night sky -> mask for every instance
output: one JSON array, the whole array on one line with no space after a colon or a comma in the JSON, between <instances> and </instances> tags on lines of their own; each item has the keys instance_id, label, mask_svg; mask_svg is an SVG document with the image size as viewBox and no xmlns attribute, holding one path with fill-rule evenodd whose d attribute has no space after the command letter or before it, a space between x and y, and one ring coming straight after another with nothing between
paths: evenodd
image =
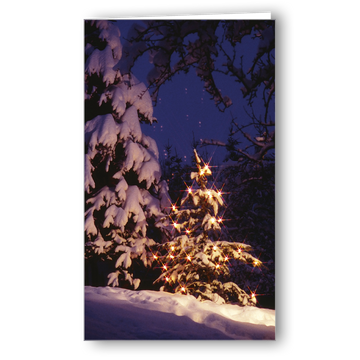
<instances>
[{"instance_id":1,"label":"night sky","mask_svg":"<svg viewBox=\"0 0 360 360\"><path fill-rule=\"evenodd\" d=\"M233 114L239 124L245 124L249 122L249 118L243 109L248 104L242 97L239 84L229 76L219 75L218 82L223 95L229 95L233 103L224 113L217 109L214 102L205 90L201 81L195 74L195 70L191 69L187 75L181 73L173 77L171 81L162 86L159 93L158 102L154 109L154 115L159 122L152 125L142 125L143 132L156 140L159 149L160 159L164 159L165 151L164 147L168 142L173 145L172 149L188 164L191 159L193 149L191 145L194 133L195 140L206 139L212 139L226 142L228 137L231 119ZM241 48L245 69L249 68L257 48L257 41L247 37L242 41ZM133 69L133 74L141 81L148 85L146 77L150 67L147 54L137 60ZM201 154L206 150L214 165L223 163L226 152L225 147L207 146L199 149ZM118 25L121 32L121 38L126 36L134 20L119 20ZM219 58L218 63L222 63L223 59ZM125 40L121 39L123 44Z\"/></svg>"}]
</instances>

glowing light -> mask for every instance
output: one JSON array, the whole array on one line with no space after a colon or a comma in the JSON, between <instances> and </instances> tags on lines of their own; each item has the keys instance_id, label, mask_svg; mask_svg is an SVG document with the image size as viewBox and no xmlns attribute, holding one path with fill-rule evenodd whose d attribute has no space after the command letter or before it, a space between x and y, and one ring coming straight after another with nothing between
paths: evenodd
<instances>
[{"instance_id":1,"label":"glowing light","mask_svg":"<svg viewBox=\"0 0 360 360\"><path fill-rule=\"evenodd\" d=\"M248 288L250 292L251 302L252 300L255 304L257 302L256 298L256 294L257 286L254 292L248 287Z\"/></svg>"},{"instance_id":2,"label":"glowing light","mask_svg":"<svg viewBox=\"0 0 360 360\"><path fill-rule=\"evenodd\" d=\"M216 219L213 217L212 216L211 221L212 224L215 223Z\"/></svg>"},{"instance_id":3,"label":"glowing light","mask_svg":"<svg viewBox=\"0 0 360 360\"><path fill-rule=\"evenodd\" d=\"M186 229L186 233L189 234L190 232L190 230L188 229Z\"/></svg>"},{"instance_id":4,"label":"glowing light","mask_svg":"<svg viewBox=\"0 0 360 360\"><path fill-rule=\"evenodd\" d=\"M175 247L173 246L171 246L171 250L174 251L175 249Z\"/></svg>"},{"instance_id":5,"label":"glowing light","mask_svg":"<svg viewBox=\"0 0 360 360\"><path fill-rule=\"evenodd\" d=\"M227 261L229 260L228 256L225 256L224 260Z\"/></svg>"},{"instance_id":6,"label":"glowing light","mask_svg":"<svg viewBox=\"0 0 360 360\"><path fill-rule=\"evenodd\" d=\"M192 193L192 189L190 188L187 189L187 190L190 195Z\"/></svg>"},{"instance_id":7,"label":"glowing light","mask_svg":"<svg viewBox=\"0 0 360 360\"><path fill-rule=\"evenodd\" d=\"M181 225L176 222L173 223L174 228L178 230L180 232L181 231L180 228Z\"/></svg>"},{"instance_id":8,"label":"glowing light","mask_svg":"<svg viewBox=\"0 0 360 360\"><path fill-rule=\"evenodd\" d=\"M201 176L204 175L204 170L202 169L201 168L200 173Z\"/></svg>"},{"instance_id":9,"label":"glowing light","mask_svg":"<svg viewBox=\"0 0 360 360\"><path fill-rule=\"evenodd\" d=\"M216 264L215 268L216 266L216 269L220 268L220 265L218 264Z\"/></svg>"},{"instance_id":10,"label":"glowing light","mask_svg":"<svg viewBox=\"0 0 360 360\"><path fill-rule=\"evenodd\" d=\"M171 254L170 257L172 259L174 259L174 255Z\"/></svg>"},{"instance_id":11,"label":"glowing light","mask_svg":"<svg viewBox=\"0 0 360 360\"><path fill-rule=\"evenodd\" d=\"M210 190L209 189L207 192L207 194L211 199L212 195Z\"/></svg>"},{"instance_id":12,"label":"glowing light","mask_svg":"<svg viewBox=\"0 0 360 360\"><path fill-rule=\"evenodd\" d=\"M167 270L167 266L165 265L163 265L163 269L166 270Z\"/></svg>"},{"instance_id":13,"label":"glowing light","mask_svg":"<svg viewBox=\"0 0 360 360\"><path fill-rule=\"evenodd\" d=\"M240 252L241 254L242 250L240 247L237 251L238 251L239 254Z\"/></svg>"},{"instance_id":14,"label":"glowing light","mask_svg":"<svg viewBox=\"0 0 360 360\"><path fill-rule=\"evenodd\" d=\"M222 222L222 218L219 218L218 221L220 224Z\"/></svg>"},{"instance_id":15,"label":"glowing light","mask_svg":"<svg viewBox=\"0 0 360 360\"><path fill-rule=\"evenodd\" d=\"M208 165L209 164L205 164L204 168L201 169L201 170L206 176L211 175L211 171ZM202 141L201 139L200 141Z\"/></svg>"},{"instance_id":16,"label":"glowing light","mask_svg":"<svg viewBox=\"0 0 360 360\"><path fill-rule=\"evenodd\" d=\"M222 192L220 190L216 193L220 196L222 195Z\"/></svg>"},{"instance_id":17,"label":"glowing light","mask_svg":"<svg viewBox=\"0 0 360 360\"><path fill-rule=\"evenodd\" d=\"M154 254L153 257L155 260L158 259L158 256Z\"/></svg>"},{"instance_id":18,"label":"glowing light","mask_svg":"<svg viewBox=\"0 0 360 360\"><path fill-rule=\"evenodd\" d=\"M258 266L260 262L258 260L254 260L254 264L253 262L254 266Z\"/></svg>"},{"instance_id":19,"label":"glowing light","mask_svg":"<svg viewBox=\"0 0 360 360\"><path fill-rule=\"evenodd\" d=\"M190 254L189 256L188 254L187 258L190 262L191 259Z\"/></svg>"},{"instance_id":20,"label":"glowing light","mask_svg":"<svg viewBox=\"0 0 360 360\"><path fill-rule=\"evenodd\" d=\"M184 292L186 291L185 287L181 287L181 291Z\"/></svg>"},{"instance_id":21,"label":"glowing light","mask_svg":"<svg viewBox=\"0 0 360 360\"><path fill-rule=\"evenodd\" d=\"M174 211L176 211L176 206L174 204L172 207L173 212Z\"/></svg>"},{"instance_id":22,"label":"glowing light","mask_svg":"<svg viewBox=\"0 0 360 360\"><path fill-rule=\"evenodd\" d=\"M217 246L215 246L217 245L213 246L213 250L217 250Z\"/></svg>"},{"instance_id":23,"label":"glowing light","mask_svg":"<svg viewBox=\"0 0 360 360\"><path fill-rule=\"evenodd\" d=\"M170 279L171 278L167 277L165 279L168 283Z\"/></svg>"}]
</instances>

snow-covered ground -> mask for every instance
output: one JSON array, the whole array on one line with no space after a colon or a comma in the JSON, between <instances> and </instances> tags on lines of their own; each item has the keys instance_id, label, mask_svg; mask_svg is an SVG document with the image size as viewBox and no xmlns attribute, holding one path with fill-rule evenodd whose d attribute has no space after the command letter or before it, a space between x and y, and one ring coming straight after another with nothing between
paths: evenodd
<instances>
[{"instance_id":1,"label":"snow-covered ground","mask_svg":"<svg viewBox=\"0 0 360 360\"><path fill-rule=\"evenodd\" d=\"M199 340L214 339L223 340L238 339L245 340L275 340L275 310L252 307L243 307L227 304L220 305L209 301L200 302L192 296L153 291L135 291L119 288L103 287L98 288L86 286L85 291L85 340L148 339L166 340L170 339Z\"/></svg>"}]
</instances>

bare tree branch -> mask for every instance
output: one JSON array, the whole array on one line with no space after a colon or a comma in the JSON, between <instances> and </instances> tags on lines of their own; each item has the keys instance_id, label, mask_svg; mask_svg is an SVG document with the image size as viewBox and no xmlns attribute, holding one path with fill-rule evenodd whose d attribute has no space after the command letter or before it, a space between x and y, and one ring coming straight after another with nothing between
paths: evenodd
<instances>
[{"instance_id":1,"label":"bare tree branch","mask_svg":"<svg viewBox=\"0 0 360 360\"><path fill-rule=\"evenodd\" d=\"M132 69L136 60L146 52L156 54L161 51L168 55L166 63L158 64L154 63L154 67L158 72L157 78L149 81L149 88L152 92L152 99L156 102L160 87L177 73L181 71L187 73L190 67L195 67L197 74L204 83L204 87L214 101L219 110L223 111L231 105L231 100L226 96L222 95L212 74L217 72L234 76L237 82L242 84L243 97L247 98L250 106L259 88L266 81L268 89L274 81L274 66L269 55L274 47L273 22L264 20L260 21L246 21L240 20L232 21L205 20L207 21L193 20L174 21L166 20L151 20L145 22L146 27L135 26L132 30L132 35L127 37L130 45L124 49L125 57L120 62L128 62L128 72ZM236 57L235 44L240 43L244 36L250 36L256 30L256 38L260 39L259 48L252 62L252 66L248 72L250 77L245 76L240 55L240 69L234 65ZM227 63L222 66L215 65L215 60L218 55L219 51L226 57ZM225 42L231 43L233 51L232 57L224 50ZM175 53L180 59L171 68L171 60ZM186 45L184 40L189 35L194 36ZM271 99L264 100L268 103ZM265 55L267 55L265 64Z\"/></svg>"}]
</instances>

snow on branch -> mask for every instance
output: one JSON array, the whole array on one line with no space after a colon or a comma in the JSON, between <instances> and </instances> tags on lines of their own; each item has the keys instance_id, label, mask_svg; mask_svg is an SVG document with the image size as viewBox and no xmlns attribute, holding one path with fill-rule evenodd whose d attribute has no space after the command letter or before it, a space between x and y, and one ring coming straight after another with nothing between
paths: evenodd
<instances>
[{"instance_id":1,"label":"snow on branch","mask_svg":"<svg viewBox=\"0 0 360 360\"><path fill-rule=\"evenodd\" d=\"M205 145L209 145L224 146L225 148L226 144L224 142L217 140L212 139L208 140L210 139L205 139L201 141L201 144Z\"/></svg>"}]
</instances>

